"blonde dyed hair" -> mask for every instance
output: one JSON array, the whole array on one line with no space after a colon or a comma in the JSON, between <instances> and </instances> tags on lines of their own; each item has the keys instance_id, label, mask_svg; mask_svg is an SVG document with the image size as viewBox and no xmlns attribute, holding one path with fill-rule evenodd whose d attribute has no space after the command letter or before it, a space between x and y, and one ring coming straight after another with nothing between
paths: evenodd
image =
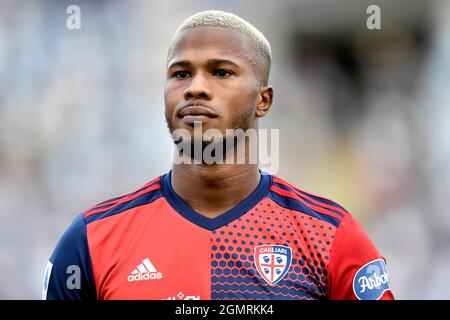
<instances>
[{"instance_id":1,"label":"blonde dyed hair","mask_svg":"<svg viewBox=\"0 0 450 320\"><path fill-rule=\"evenodd\" d=\"M265 65L265 71L264 82L267 83L272 57L272 53L270 44L266 37L255 27L247 21L240 17L232 13L218 10L209 10L196 13L185 20L179 27L175 34L172 38L167 56L167 63L168 63L173 51L173 41L180 32L187 29L199 27L217 27L228 28L244 34L253 42L259 55L264 59Z\"/></svg>"}]
</instances>

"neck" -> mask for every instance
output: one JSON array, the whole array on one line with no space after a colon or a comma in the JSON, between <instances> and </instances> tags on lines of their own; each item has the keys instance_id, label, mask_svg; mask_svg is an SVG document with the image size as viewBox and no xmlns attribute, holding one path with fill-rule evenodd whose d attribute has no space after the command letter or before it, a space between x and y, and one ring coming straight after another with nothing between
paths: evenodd
<instances>
[{"instance_id":1,"label":"neck","mask_svg":"<svg viewBox=\"0 0 450 320\"><path fill-rule=\"evenodd\" d=\"M260 179L259 167L255 164L231 164L209 165L201 164L197 165L193 164L180 164L172 166L172 177L171 181L174 191L194 210L210 218L214 218L230 209L249 196L255 190L259 183Z\"/></svg>"}]
</instances>

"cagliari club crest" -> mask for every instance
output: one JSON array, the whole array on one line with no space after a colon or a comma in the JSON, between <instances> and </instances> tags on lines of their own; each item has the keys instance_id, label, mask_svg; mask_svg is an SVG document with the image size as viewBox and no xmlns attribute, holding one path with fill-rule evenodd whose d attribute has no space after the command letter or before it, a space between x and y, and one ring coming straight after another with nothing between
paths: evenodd
<instances>
[{"instance_id":1,"label":"cagliari club crest","mask_svg":"<svg viewBox=\"0 0 450 320\"><path fill-rule=\"evenodd\" d=\"M270 285L274 285L282 279L286 274L289 270L291 265L292 255L291 248L287 246L279 245L261 245L255 247L254 252L254 260L257 270L263 279Z\"/></svg>"}]
</instances>

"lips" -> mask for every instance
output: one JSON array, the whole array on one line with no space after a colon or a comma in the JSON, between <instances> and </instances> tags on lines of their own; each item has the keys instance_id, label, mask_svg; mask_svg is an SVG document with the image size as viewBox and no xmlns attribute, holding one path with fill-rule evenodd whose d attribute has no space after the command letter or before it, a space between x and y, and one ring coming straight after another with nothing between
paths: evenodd
<instances>
[{"instance_id":1,"label":"lips","mask_svg":"<svg viewBox=\"0 0 450 320\"><path fill-rule=\"evenodd\" d=\"M197 121L202 122L210 121L212 119L217 118L217 114L215 113L207 107L200 105L197 105L193 106L189 106L182 109L181 111L178 115L181 119L184 122L188 124L192 124Z\"/></svg>"}]
</instances>

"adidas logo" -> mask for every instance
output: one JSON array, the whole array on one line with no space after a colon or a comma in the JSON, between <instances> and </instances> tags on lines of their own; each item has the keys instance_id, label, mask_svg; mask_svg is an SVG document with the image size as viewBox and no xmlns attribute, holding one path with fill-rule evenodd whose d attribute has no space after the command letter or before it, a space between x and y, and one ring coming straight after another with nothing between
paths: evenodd
<instances>
[{"instance_id":1,"label":"adidas logo","mask_svg":"<svg viewBox=\"0 0 450 320\"><path fill-rule=\"evenodd\" d=\"M153 265L147 257L144 261L135 268L128 277L128 281L130 282L148 280L161 279L163 276L161 272L157 272L156 268Z\"/></svg>"}]
</instances>

